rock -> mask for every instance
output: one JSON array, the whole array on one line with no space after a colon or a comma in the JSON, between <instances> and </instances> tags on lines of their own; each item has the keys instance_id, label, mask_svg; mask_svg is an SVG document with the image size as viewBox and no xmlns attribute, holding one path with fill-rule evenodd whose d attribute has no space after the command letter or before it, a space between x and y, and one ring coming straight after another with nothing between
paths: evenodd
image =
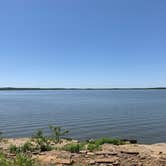
<instances>
[{"instance_id":1,"label":"rock","mask_svg":"<svg viewBox=\"0 0 166 166\"><path fill-rule=\"evenodd\" d=\"M31 153L35 155L39 154L39 156L41 152L39 151L35 151Z\"/></svg>"},{"instance_id":2,"label":"rock","mask_svg":"<svg viewBox=\"0 0 166 166\"><path fill-rule=\"evenodd\" d=\"M116 152L104 151L99 151L94 154L99 155L117 155L117 153Z\"/></svg>"},{"instance_id":3,"label":"rock","mask_svg":"<svg viewBox=\"0 0 166 166\"><path fill-rule=\"evenodd\" d=\"M43 152L39 152L39 155L45 155L47 153ZM37 153L37 152L36 151L36 153Z\"/></svg>"},{"instance_id":4,"label":"rock","mask_svg":"<svg viewBox=\"0 0 166 166\"><path fill-rule=\"evenodd\" d=\"M126 150L122 150L121 153L129 154L134 155L138 155L140 153L138 151L134 151Z\"/></svg>"},{"instance_id":5,"label":"rock","mask_svg":"<svg viewBox=\"0 0 166 166\"><path fill-rule=\"evenodd\" d=\"M95 159L95 162L98 163L114 163L115 162L120 158L116 157L111 157L109 158L101 158Z\"/></svg>"},{"instance_id":6,"label":"rock","mask_svg":"<svg viewBox=\"0 0 166 166\"><path fill-rule=\"evenodd\" d=\"M80 153L82 154L86 154L88 152L85 150L81 150Z\"/></svg>"},{"instance_id":7,"label":"rock","mask_svg":"<svg viewBox=\"0 0 166 166\"><path fill-rule=\"evenodd\" d=\"M92 152L87 152L87 155L96 155Z\"/></svg>"},{"instance_id":8,"label":"rock","mask_svg":"<svg viewBox=\"0 0 166 166\"><path fill-rule=\"evenodd\" d=\"M72 160L70 159L56 158L55 161L56 164L71 164L72 162Z\"/></svg>"},{"instance_id":9,"label":"rock","mask_svg":"<svg viewBox=\"0 0 166 166\"><path fill-rule=\"evenodd\" d=\"M91 160L90 159L89 164L95 164L95 160Z\"/></svg>"},{"instance_id":10,"label":"rock","mask_svg":"<svg viewBox=\"0 0 166 166\"><path fill-rule=\"evenodd\" d=\"M121 141L128 142L132 144L136 144L137 142L137 140L131 139L121 139Z\"/></svg>"}]
</instances>

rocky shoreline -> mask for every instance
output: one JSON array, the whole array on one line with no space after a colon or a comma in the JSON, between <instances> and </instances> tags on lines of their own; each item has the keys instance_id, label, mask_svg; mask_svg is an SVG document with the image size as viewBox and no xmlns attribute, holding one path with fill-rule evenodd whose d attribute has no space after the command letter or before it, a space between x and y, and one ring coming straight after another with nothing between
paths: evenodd
<instances>
[{"instance_id":1,"label":"rocky shoreline","mask_svg":"<svg viewBox=\"0 0 166 166\"><path fill-rule=\"evenodd\" d=\"M60 148L66 145L72 143L76 144L79 142L75 140L62 140L61 142L56 144L56 145L52 143L52 145L57 147L49 151L41 152L35 152L31 153L32 158L38 161L39 165L44 166L65 166L69 165L78 166L90 166L88 165L97 166L166 166L166 143L162 143L149 145L137 144L129 144L129 143L122 145L116 145L105 143L98 149L91 151L84 149L73 153ZM16 155L11 153L9 151L11 145L20 146L24 144L31 139L27 138L19 138L17 139L4 139L4 141L1 141L0 147L1 151L2 151L12 157Z\"/></svg>"}]
</instances>

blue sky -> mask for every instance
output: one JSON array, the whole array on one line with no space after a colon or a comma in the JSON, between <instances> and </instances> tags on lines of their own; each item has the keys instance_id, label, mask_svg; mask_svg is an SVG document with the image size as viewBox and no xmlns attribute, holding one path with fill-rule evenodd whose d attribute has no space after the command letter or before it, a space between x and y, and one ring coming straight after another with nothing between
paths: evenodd
<instances>
[{"instance_id":1,"label":"blue sky","mask_svg":"<svg viewBox=\"0 0 166 166\"><path fill-rule=\"evenodd\" d=\"M166 86L166 0L34 0L6 0L0 2L0 87L6 86L23 87L143 87Z\"/></svg>"}]
</instances>

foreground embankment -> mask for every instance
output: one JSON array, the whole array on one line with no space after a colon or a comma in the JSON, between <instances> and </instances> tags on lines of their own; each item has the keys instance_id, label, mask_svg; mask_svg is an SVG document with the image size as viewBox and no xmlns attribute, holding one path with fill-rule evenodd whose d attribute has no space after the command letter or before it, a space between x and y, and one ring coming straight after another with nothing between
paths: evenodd
<instances>
[{"instance_id":1,"label":"foreground embankment","mask_svg":"<svg viewBox=\"0 0 166 166\"><path fill-rule=\"evenodd\" d=\"M1 140L0 149L1 153L0 158L0 165L9 166L22 166L21 163L27 163L23 166L54 166L52 165L61 166L71 165L76 166L87 166L91 165L98 166L166 166L166 143L154 144L150 145L136 144L132 144L113 139L104 138L96 140L91 140L87 142L79 142L75 140L68 140L64 139L58 140L45 140L39 133L38 137L32 138L5 139Z\"/></svg>"}]
</instances>

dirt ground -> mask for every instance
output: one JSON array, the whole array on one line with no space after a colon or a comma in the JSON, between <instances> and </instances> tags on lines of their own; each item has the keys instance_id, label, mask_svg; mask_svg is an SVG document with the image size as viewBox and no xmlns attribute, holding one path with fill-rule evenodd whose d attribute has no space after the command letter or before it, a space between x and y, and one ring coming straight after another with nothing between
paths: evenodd
<instances>
[{"instance_id":1,"label":"dirt ground","mask_svg":"<svg viewBox=\"0 0 166 166\"><path fill-rule=\"evenodd\" d=\"M157 144L148 145L138 144L131 144L121 145L117 146L117 145L106 144L102 145L101 149L100 151L90 152L86 150L81 151L78 153L72 153L60 150L53 150L48 152L44 152L36 154L33 154L33 158L37 159L41 164L41 166L65 166L69 165L78 166L90 166L88 165L97 166L166 166L166 143L161 143ZM3 149L7 149L10 144L20 145L26 142L28 139L24 138L22 139L9 139L1 145L1 149L3 146ZM66 143L65 141L65 143L64 143L58 146L61 146Z\"/></svg>"}]
</instances>

